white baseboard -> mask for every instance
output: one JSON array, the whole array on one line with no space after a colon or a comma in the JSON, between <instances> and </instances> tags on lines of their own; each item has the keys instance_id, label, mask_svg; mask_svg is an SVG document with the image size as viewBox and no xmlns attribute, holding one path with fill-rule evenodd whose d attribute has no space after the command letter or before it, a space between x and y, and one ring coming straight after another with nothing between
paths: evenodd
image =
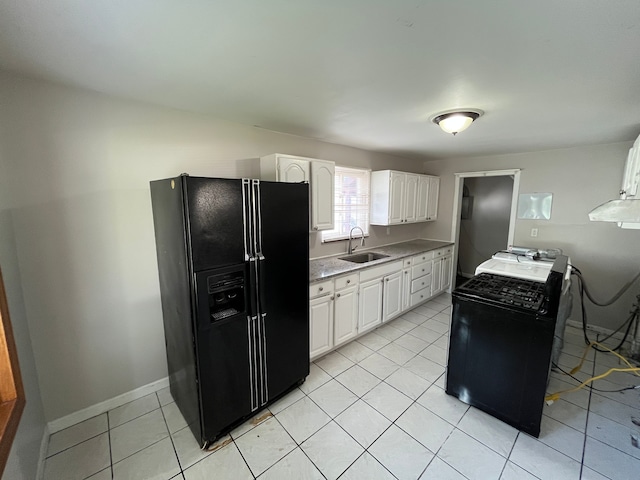
<instances>
[{"instance_id":1,"label":"white baseboard","mask_svg":"<svg viewBox=\"0 0 640 480\"><path fill-rule=\"evenodd\" d=\"M587 331L607 336L611 334L613 330L598 326L594 325L587 325ZM577 328L582 331L583 328L582 321L576 321L569 318L566 323L570 326ZM610 338L616 340L622 340L624 332L617 332ZM592 341L596 339L590 335Z\"/></svg>"},{"instance_id":2,"label":"white baseboard","mask_svg":"<svg viewBox=\"0 0 640 480\"><path fill-rule=\"evenodd\" d=\"M133 390L112 398L52 421L48 423L48 435L52 434L95 416L103 413L161 389L169 386L169 380L167 376L161 379Z\"/></svg>"},{"instance_id":3,"label":"white baseboard","mask_svg":"<svg viewBox=\"0 0 640 480\"><path fill-rule=\"evenodd\" d=\"M44 465L48 448L49 439L50 435L48 426L45 425L41 442L39 454L39 458L37 471L36 476L36 480L43 480L44 476Z\"/></svg>"}]
</instances>

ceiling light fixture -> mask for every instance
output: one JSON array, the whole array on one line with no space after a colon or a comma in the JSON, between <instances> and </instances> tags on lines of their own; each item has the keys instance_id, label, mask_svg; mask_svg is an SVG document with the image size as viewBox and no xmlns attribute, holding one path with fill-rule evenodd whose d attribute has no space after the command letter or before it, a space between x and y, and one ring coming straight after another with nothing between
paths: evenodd
<instances>
[{"instance_id":1,"label":"ceiling light fixture","mask_svg":"<svg viewBox=\"0 0 640 480\"><path fill-rule=\"evenodd\" d=\"M466 109L462 110L453 110L439 113L430 120L438 126L444 131L455 135L460 132L463 131L469 127L473 121L480 117L484 112L480 110L472 109Z\"/></svg>"}]
</instances>

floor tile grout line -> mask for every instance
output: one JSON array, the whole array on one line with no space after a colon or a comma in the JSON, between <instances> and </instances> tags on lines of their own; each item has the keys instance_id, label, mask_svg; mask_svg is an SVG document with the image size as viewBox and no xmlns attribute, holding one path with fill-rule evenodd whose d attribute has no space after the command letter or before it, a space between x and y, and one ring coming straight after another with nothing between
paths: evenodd
<instances>
[{"instance_id":1,"label":"floor tile grout line","mask_svg":"<svg viewBox=\"0 0 640 480\"><path fill-rule=\"evenodd\" d=\"M107 430L104 431L87 438L79 442L69 446L55 453L45 457L45 461L58 455L61 454L86 442L94 439L109 432L108 428Z\"/></svg>"},{"instance_id":2,"label":"floor tile grout line","mask_svg":"<svg viewBox=\"0 0 640 480\"><path fill-rule=\"evenodd\" d=\"M239 447L234 439L232 437L232 441L231 443L238 452L240 455L251 475L255 480L259 476L255 475L253 471L249 465L247 460ZM205 459L203 459L195 463L198 463ZM213 454L214 454L218 452L213 452ZM274 464L277 463L276 461ZM263 472L262 471L261 476Z\"/></svg>"},{"instance_id":3,"label":"floor tile grout line","mask_svg":"<svg viewBox=\"0 0 640 480\"><path fill-rule=\"evenodd\" d=\"M591 405L591 400L593 392L593 386L592 381L589 385L589 393L587 405L587 416L585 424L585 428L583 440L582 454L580 464L580 478L582 478L584 468L584 464L586 451L586 446L588 434L589 418L590 411ZM597 350L594 349L594 354L592 370L592 377L595 376L595 371L597 359L598 359ZM598 334L597 338L600 336Z\"/></svg>"},{"instance_id":4,"label":"floor tile grout line","mask_svg":"<svg viewBox=\"0 0 640 480\"><path fill-rule=\"evenodd\" d=\"M160 407L161 412L163 419L164 422L167 429L174 453L175 454L179 469L181 473L184 471L173 439L172 433L170 430L164 410ZM158 396L156 390L156 396L159 404L160 404L160 400Z\"/></svg>"},{"instance_id":5,"label":"floor tile grout line","mask_svg":"<svg viewBox=\"0 0 640 480\"><path fill-rule=\"evenodd\" d=\"M112 461L112 467L118 464L147 449L155 445L169 437L171 437L169 433L168 436L155 441L148 445L126 456L114 463Z\"/></svg>"},{"instance_id":6,"label":"floor tile grout line","mask_svg":"<svg viewBox=\"0 0 640 480\"><path fill-rule=\"evenodd\" d=\"M111 433L110 420L108 412L106 412L107 424L108 439L109 451L109 465L112 479L114 478L113 459L113 455L111 441Z\"/></svg>"},{"instance_id":7,"label":"floor tile grout line","mask_svg":"<svg viewBox=\"0 0 640 480\"><path fill-rule=\"evenodd\" d=\"M507 460L504 465L499 478L501 478L505 471L506 467L510 460L511 454L512 454L518 439L521 433L520 431L517 431L517 433L513 443L509 452L506 458ZM514 463L515 465L515 462L511 462Z\"/></svg>"},{"instance_id":8,"label":"floor tile grout line","mask_svg":"<svg viewBox=\"0 0 640 480\"><path fill-rule=\"evenodd\" d=\"M326 476L319 467L307 454L302 447L302 444L331 422L331 421L325 424L312 434L300 443L297 442L286 428L280 421L279 419L274 417L278 423L292 440L296 446L293 450L270 466L265 472L271 468L279 462L284 458L290 454L298 447L311 463L320 473L326 480ZM261 475L265 473L263 472Z\"/></svg>"}]
</instances>

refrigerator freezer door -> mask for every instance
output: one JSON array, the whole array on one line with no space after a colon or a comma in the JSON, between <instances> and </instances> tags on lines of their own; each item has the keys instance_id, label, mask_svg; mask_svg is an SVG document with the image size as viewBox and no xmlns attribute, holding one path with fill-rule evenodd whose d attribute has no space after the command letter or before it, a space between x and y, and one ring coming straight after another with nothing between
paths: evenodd
<instances>
[{"instance_id":1,"label":"refrigerator freezer door","mask_svg":"<svg viewBox=\"0 0 640 480\"><path fill-rule=\"evenodd\" d=\"M209 279L224 273L235 272L246 275L246 263L237 266L202 272L196 274L198 301L198 325L196 337L197 360L201 393L203 439L211 441L233 422L246 416L252 411L251 402L251 379L250 362L252 341L250 337L252 333L251 322L245 310L216 321L211 315L219 292L210 293Z\"/></svg>"},{"instance_id":2,"label":"refrigerator freezer door","mask_svg":"<svg viewBox=\"0 0 640 480\"><path fill-rule=\"evenodd\" d=\"M266 374L269 399L275 398L309 374L309 291L308 287L309 271L308 223L309 219L308 184L266 182L260 181L259 188L260 220L256 235L260 237L257 242L263 257L259 255L257 261L259 285L258 297L259 311L264 321L266 344Z\"/></svg>"},{"instance_id":3,"label":"refrigerator freezer door","mask_svg":"<svg viewBox=\"0 0 640 480\"><path fill-rule=\"evenodd\" d=\"M247 261L244 243L246 216L243 212L243 206L247 201L243 197L243 184L241 179L219 179L183 176L182 178L185 183L188 228L192 259L194 272L230 265L234 265Z\"/></svg>"}]
</instances>

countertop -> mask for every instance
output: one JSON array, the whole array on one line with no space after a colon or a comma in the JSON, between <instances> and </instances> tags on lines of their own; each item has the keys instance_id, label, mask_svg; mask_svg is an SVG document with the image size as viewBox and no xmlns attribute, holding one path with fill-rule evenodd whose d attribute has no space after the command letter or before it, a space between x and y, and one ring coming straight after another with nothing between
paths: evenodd
<instances>
[{"instance_id":1,"label":"countertop","mask_svg":"<svg viewBox=\"0 0 640 480\"><path fill-rule=\"evenodd\" d=\"M421 253L452 245L452 242L418 239L410 241L367 249L358 249L353 253L359 253L374 252L388 255L388 257L362 264L350 262L339 258L347 255L347 252L337 255L310 260L310 283L328 279L335 276L394 261Z\"/></svg>"}]
</instances>

